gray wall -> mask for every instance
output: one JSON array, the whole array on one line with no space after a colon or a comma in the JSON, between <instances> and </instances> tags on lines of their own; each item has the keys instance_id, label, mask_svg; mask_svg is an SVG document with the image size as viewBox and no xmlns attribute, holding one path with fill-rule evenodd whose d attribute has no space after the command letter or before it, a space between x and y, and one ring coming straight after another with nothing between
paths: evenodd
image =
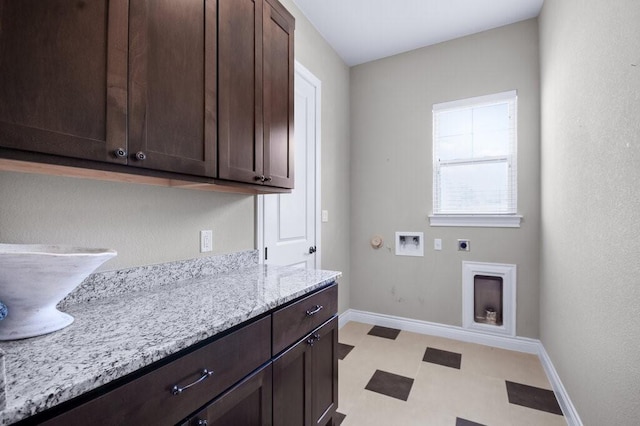
<instances>
[{"instance_id":1,"label":"gray wall","mask_svg":"<svg viewBox=\"0 0 640 426\"><path fill-rule=\"evenodd\" d=\"M214 254L252 249L254 245L254 196L225 194L164 187L8 172L0 172L0 241L7 243L44 243L113 248L119 255L103 265L102 270L108 270L199 257L199 230L213 229Z\"/></svg>"},{"instance_id":2,"label":"gray wall","mask_svg":"<svg viewBox=\"0 0 640 426\"><path fill-rule=\"evenodd\" d=\"M25 174L0 171L0 241L7 243L52 243L115 248L120 254L100 268L106 270L199 257L199 230L212 228L214 237L214 254L253 249L255 245L255 201L253 196L207 192L192 190ZM322 268L342 271L339 310L344 311L349 305L349 246L348 242L349 216L348 175L349 153L349 70L290 0L284 0L284 5L296 16L296 58L322 81L322 208L330 211L330 222L322 225Z\"/></svg>"},{"instance_id":3,"label":"gray wall","mask_svg":"<svg viewBox=\"0 0 640 426\"><path fill-rule=\"evenodd\" d=\"M352 161L351 178L351 253L352 259L351 308L459 326L462 322L462 303L461 264L463 260L518 264L517 299L517 335L537 338L539 318L539 119L539 62L537 21L534 19L354 67L351 72ZM430 227L427 218L432 208L432 130L431 107L435 103L512 90L518 90L518 209L524 220L520 229ZM396 231L423 231L425 235L425 257L395 257L393 239ZM457 238L470 238L471 253L457 252L455 245ZM373 250L368 242L375 233L384 236L385 248ZM443 251L433 251L433 238L443 238Z\"/></svg>"},{"instance_id":4,"label":"gray wall","mask_svg":"<svg viewBox=\"0 0 640 426\"><path fill-rule=\"evenodd\" d=\"M542 130L542 218L540 323L542 341L584 423L588 425L637 425L640 414L640 203L638 198L640 177L640 5L637 0L597 1L566 0L545 0L540 21Z\"/></svg>"},{"instance_id":5,"label":"gray wall","mask_svg":"<svg viewBox=\"0 0 640 426\"><path fill-rule=\"evenodd\" d=\"M329 211L329 222L322 224L322 268L343 271L343 276L339 281L339 312L343 312L350 307L350 265L349 242L350 198L349 192L350 142L349 89L350 82L349 68L316 30L292 0L279 0L296 17L295 59L322 81L321 154L322 164L321 199L322 209Z\"/></svg>"}]
</instances>

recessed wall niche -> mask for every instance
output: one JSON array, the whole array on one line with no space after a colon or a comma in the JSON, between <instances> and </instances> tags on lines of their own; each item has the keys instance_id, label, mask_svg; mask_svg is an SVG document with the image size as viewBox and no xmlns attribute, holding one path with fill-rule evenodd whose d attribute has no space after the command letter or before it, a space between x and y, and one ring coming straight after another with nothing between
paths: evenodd
<instances>
[{"instance_id":1,"label":"recessed wall niche","mask_svg":"<svg viewBox=\"0 0 640 426\"><path fill-rule=\"evenodd\" d=\"M491 263L469 262L464 261L462 265L463 297L463 328L494 334L512 336L516 336L516 265Z\"/></svg>"},{"instance_id":2,"label":"recessed wall niche","mask_svg":"<svg viewBox=\"0 0 640 426\"><path fill-rule=\"evenodd\" d=\"M395 254L403 256L424 256L424 232L395 232Z\"/></svg>"}]
</instances>

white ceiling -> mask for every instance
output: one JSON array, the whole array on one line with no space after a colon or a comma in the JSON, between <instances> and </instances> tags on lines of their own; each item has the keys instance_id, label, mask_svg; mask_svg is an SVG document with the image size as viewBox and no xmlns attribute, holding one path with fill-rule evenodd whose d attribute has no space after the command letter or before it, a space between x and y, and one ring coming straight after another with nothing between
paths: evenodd
<instances>
[{"instance_id":1,"label":"white ceiling","mask_svg":"<svg viewBox=\"0 0 640 426\"><path fill-rule=\"evenodd\" d=\"M524 20L538 16L544 0L294 0L305 15L348 65L352 66L415 49Z\"/></svg>"}]
</instances>

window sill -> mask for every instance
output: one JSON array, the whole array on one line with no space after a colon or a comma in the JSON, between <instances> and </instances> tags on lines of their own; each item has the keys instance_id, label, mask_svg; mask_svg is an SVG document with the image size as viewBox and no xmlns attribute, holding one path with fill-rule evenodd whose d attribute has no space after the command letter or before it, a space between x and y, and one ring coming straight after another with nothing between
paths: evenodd
<instances>
[{"instance_id":1,"label":"window sill","mask_svg":"<svg viewBox=\"0 0 640 426\"><path fill-rule=\"evenodd\" d=\"M522 215L461 215L429 215L430 226L435 227L489 227L512 228L519 228L522 219Z\"/></svg>"}]
</instances>

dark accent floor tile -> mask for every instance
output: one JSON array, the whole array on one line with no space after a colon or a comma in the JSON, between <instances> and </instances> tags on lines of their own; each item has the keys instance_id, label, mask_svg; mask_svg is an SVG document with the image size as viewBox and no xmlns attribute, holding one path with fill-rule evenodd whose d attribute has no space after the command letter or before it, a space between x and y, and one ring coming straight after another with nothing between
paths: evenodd
<instances>
[{"instance_id":1,"label":"dark accent floor tile","mask_svg":"<svg viewBox=\"0 0 640 426\"><path fill-rule=\"evenodd\" d=\"M338 343L338 357L341 361L342 360L354 349L354 346L349 345L341 343Z\"/></svg>"},{"instance_id":2,"label":"dark accent floor tile","mask_svg":"<svg viewBox=\"0 0 640 426\"><path fill-rule=\"evenodd\" d=\"M506 385L508 397L510 403L559 415L563 415L562 411L560 407L553 391L513 382L506 381Z\"/></svg>"},{"instance_id":3,"label":"dark accent floor tile","mask_svg":"<svg viewBox=\"0 0 640 426\"><path fill-rule=\"evenodd\" d=\"M346 415L339 412L336 412L335 417L334 415L335 424L336 426L340 426L346 417Z\"/></svg>"},{"instance_id":4,"label":"dark accent floor tile","mask_svg":"<svg viewBox=\"0 0 640 426\"><path fill-rule=\"evenodd\" d=\"M485 426L485 425L471 421L464 419L460 418L456 418L456 426Z\"/></svg>"},{"instance_id":5,"label":"dark accent floor tile","mask_svg":"<svg viewBox=\"0 0 640 426\"><path fill-rule=\"evenodd\" d=\"M376 371L366 386L365 389L398 399L405 401L407 400L413 384L415 380L410 378L379 370Z\"/></svg>"},{"instance_id":6,"label":"dark accent floor tile","mask_svg":"<svg viewBox=\"0 0 640 426\"><path fill-rule=\"evenodd\" d=\"M388 339L395 340L400 332L401 330L390 328L379 326L375 326L369 331L368 335L370 335Z\"/></svg>"},{"instance_id":7,"label":"dark accent floor tile","mask_svg":"<svg viewBox=\"0 0 640 426\"><path fill-rule=\"evenodd\" d=\"M442 350L434 348L427 347L423 359L424 362L428 362L457 369L460 369L461 361L461 354Z\"/></svg>"}]
</instances>

